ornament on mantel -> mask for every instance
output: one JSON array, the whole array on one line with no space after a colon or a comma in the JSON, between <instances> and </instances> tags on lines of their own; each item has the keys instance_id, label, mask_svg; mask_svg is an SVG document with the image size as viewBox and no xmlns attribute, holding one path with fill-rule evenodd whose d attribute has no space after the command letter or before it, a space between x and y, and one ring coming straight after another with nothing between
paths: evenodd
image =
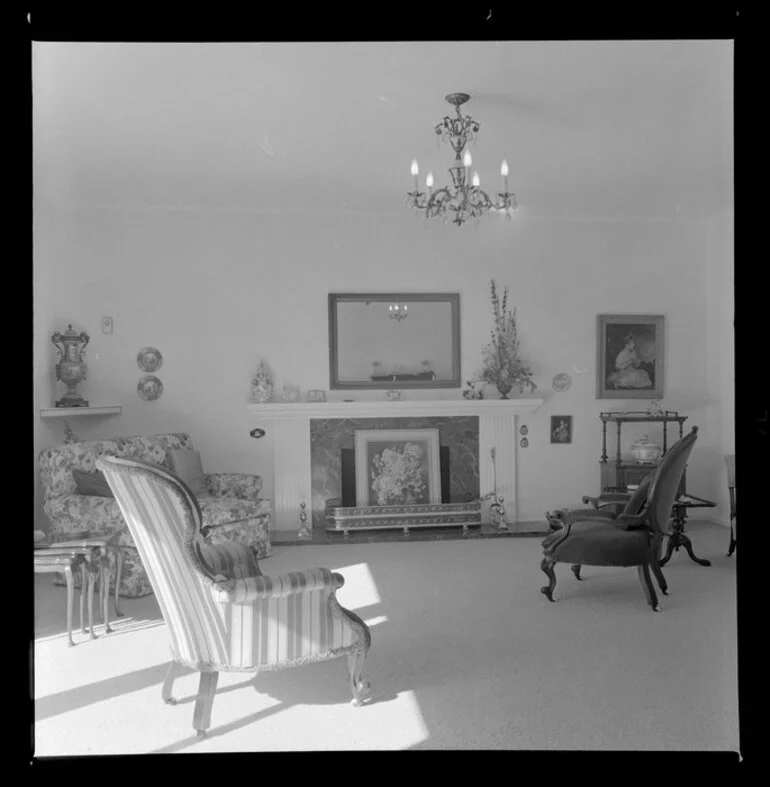
<instances>
[{"instance_id":1,"label":"ornament on mantel","mask_svg":"<svg viewBox=\"0 0 770 787\"><path fill-rule=\"evenodd\" d=\"M251 398L253 403L263 404L269 402L272 396L273 390L273 382L264 361L260 361L258 368L254 377L251 382Z\"/></svg>"}]
</instances>

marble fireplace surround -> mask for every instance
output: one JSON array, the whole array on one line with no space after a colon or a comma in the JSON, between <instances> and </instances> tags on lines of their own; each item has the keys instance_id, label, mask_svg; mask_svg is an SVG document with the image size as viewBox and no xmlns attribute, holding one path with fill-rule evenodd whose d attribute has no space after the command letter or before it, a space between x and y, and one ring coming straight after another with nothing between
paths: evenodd
<instances>
[{"instance_id":1,"label":"marble fireplace surround","mask_svg":"<svg viewBox=\"0 0 770 787\"><path fill-rule=\"evenodd\" d=\"M457 435L478 424L478 488L482 496L493 490L493 466L490 449L495 449L498 494L504 496L508 522L516 523L516 460L518 449L518 417L536 411L545 400L538 398L519 398L508 400L438 400L247 404L253 427L263 428L272 438L273 464L273 528L277 531L296 531L300 525L300 503L306 503L309 525L323 526L323 519L318 517L321 494L317 472L315 500L313 489L312 435L337 433L327 421L339 419L344 430L388 424L388 428L414 428L424 425L449 426L449 443L459 443ZM482 520L489 522L489 501L482 507ZM475 443L475 435L470 437L471 445ZM359 425L359 419L367 419Z\"/></svg>"}]
</instances>

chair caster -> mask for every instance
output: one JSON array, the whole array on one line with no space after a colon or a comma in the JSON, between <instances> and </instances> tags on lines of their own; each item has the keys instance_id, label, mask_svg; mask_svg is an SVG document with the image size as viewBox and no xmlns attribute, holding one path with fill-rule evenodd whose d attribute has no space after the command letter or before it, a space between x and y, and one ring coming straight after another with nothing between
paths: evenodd
<instances>
[{"instance_id":1,"label":"chair caster","mask_svg":"<svg viewBox=\"0 0 770 787\"><path fill-rule=\"evenodd\" d=\"M165 704L173 706L177 704L177 700L173 697L166 699L163 700Z\"/></svg>"},{"instance_id":2,"label":"chair caster","mask_svg":"<svg viewBox=\"0 0 770 787\"><path fill-rule=\"evenodd\" d=\"M69 640L67 644L69 648L70 647L74 647L76 643L74 641L70 640Z\"/></svg>"},{"instance_id":3,"label":"chair caster","mask_svg":"<svg viewBox=\"0 0 770 787\"><path fill-rule=\"evenodd\" d=\"M196 733L197 737L202 739L206 737L206 731L204 730L198 730Z\"/></svg>"},{"instance_id":4,"label":"chair caster","mask_svg":"<svg viewBox=\"0 0 770 787\"><path fill-rule=\"evenodd\" d=\"M661 607L658 605L656 605L652 607L652 608L654 612L659 612L661 611Z\"/></svg>"}]
</instances>

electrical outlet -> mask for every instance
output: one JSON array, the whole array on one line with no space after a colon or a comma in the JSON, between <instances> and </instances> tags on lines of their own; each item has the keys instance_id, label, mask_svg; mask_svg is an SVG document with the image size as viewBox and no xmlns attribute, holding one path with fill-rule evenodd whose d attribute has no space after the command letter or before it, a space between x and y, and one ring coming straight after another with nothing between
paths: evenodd
<instances>
[{"instance_id":1,"label":"electrical outlet","mask_svg":"<svg viewBox=\"0 0 770 787\"><path fill-rule=\"evenodd\" d=\"M103 317L101 322L102 328L102 333L107 334L113 334L113 318L109 317Z\"/></svg>"}]
</instances>

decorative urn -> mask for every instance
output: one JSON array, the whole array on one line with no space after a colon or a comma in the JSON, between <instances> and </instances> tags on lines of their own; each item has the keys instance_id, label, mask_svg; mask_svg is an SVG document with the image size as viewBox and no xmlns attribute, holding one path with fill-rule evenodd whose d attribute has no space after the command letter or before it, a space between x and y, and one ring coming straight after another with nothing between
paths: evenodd
<instances>
[{"instance_id":1,"label":"decorative urn","mask_svg":"<svg viewBox=\"0 0 770 787\"><path fill-rule=\"evenodd\" d=\"M87 378L87 367L83 359L85 349L90 340L87 332L75 333L70 323L65 333L55 332L50 338L59 351L60 358L55 368L57 380L67 385L67 393L56 403L56 407L88 407L89 403L75 390L77 385Z\"/></svg>"},{"instance_id":2,"label":"decorative urn","mask_svg":"<svg viewBox=\"0 0 770 787\"><path fill-rule=\"evenodd\" d=\"M657 462L662 455L663 451L662 446L658 443L651 439L648 435L645 435L631 444L630 449L631 455L637 462L645 464L652 464Z\"/></svg>"}]
</instances>

